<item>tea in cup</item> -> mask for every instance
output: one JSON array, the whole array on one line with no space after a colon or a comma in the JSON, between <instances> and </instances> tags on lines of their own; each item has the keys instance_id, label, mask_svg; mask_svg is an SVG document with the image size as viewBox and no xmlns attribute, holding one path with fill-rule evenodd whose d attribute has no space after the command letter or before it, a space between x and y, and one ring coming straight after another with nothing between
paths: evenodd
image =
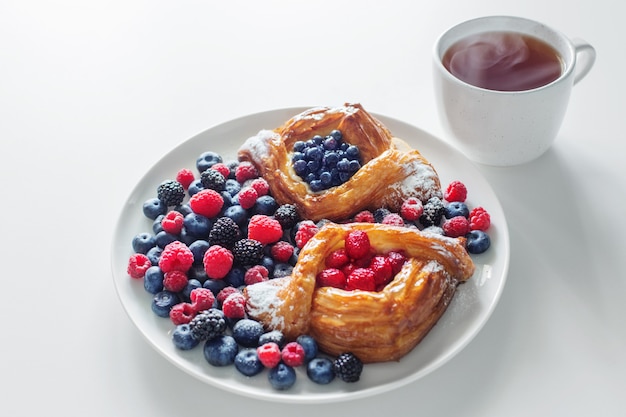
<instances>
[{"instance_id":1,"label":"tea in cup","mask_svg":"<svg viewBox=\"0 0 626 417\"><path fill-rule=\"evenodd\" d=\"M490 165L507 166L528 162L543 154L552 144L562 123L573 86L589 72L595 62L595 49L589 44L580 40L572 41L560 33L541 23L518 17L493 16L470 20L453 27L440 36L434 47L434 86L440 117L454 145L474 161Z\"/></svg>"}]
</instances>

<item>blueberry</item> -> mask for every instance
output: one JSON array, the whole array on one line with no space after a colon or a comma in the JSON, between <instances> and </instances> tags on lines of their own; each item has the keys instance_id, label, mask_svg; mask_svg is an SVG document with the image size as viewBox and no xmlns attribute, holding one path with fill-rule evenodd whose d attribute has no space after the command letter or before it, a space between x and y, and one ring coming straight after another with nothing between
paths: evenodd
<instances>
[{"instance_id":1,"label":"blueberry","mask_svg":"<svg viewBox=\"0 0 626 417\"><path fill-rule=\"evenodd\" d=\"M305 152L305 158L309 161L315 161L319 163L322 159L324 154L323 150L316 146L308 149Z\"/></svg>"},{"instance_id":2,"label":"blueberry","mask_svg":"<svg viewBox=\"0 0 626 417\"><path fill-rule=\"evenodd\" d=\"M160 257L163 251L163 249L157 246L156 246L152 248L146 253L146 255L149 259L152 265L158 265Z\"/></svg>"},{"instance_id":3,"label":"blueberry","mask_svg":"<svg viewBox=\"0 0 626 417\"><path fill-rule=\"evenodd\" d=\"M361 165L359 161L355 160L351 160L349 163L349 172L354 173L360 169Z\"/></svg>"},{"instance_id":4,"label":"blueberry","mask_svg":"<svg viewBox=\"0 0 626 417\"><path fill-rule=\"evenodd\" d=\"M177 236L172 234L165 231L160 231L162 232L157 233L155 237L156 241L156 245L161 248L165 248L168 244L173 242L177 240L179 240Z\"/></svg>"},{"instance_id":5,"label":"blueberry","mask_svg":"<svg viewBox=\"0 0 626 417\"><path fill-rule=\"evenodd\" d=\"M180 205L175 207L174 210L178 212L184 216L188 215L188 214L193 212L189 204L182 204Z\"/></svg>"},{"instance_id":6,"label":"blueberry","mask_svg":"<svg viewBox=\"0 0 626 417\"><path fill-rule=\"evenodd\" d=\"M449 202L444 208L444 216L448 219L458 216L462 216L468 218L470 212L468 207L465 203L461 202Z\"/></svg>"},{"instance_id":7,"label":"blueberry","mask_svg":"<svg viewBox=\"0 0 626 417\"><path fill-rule=\"evenodd\" d=\"M223 212L223 216L231 218L236 223L240 226L244 225L248 218L248 212L239 205L232 205Z\"/></svg>"},{"instance_id":8,"label":"blueberry","mask_svg":"<svg viewBox=\"0 0 626 417\"><path fill-rule=\"evenodd\" d=\"M228 335L221 335L206 342L203 350L204 356L208 363L214 366L227 366L233 364L238 351L238 347L237 343L233 337Z\"/></svg>"},{"instance_id":9,"label":"blueberry","mask_svg":"<svg viewBox=\"0 0 626 417\"><path fill-rule=\"evenodd\" d=\"M203 263L203 258L205 253L211 245L205 240L196 240L188 246L193 255L194 259L194 264L198 265Z\"/></svg>"},{"instance_id":10,"label":"blueberry","mask_svg":"<svg viewBox=\"0 0 626 417\"><path fill-rule=\"evenodd\" d=\"M149 233L144 232L138 234L133 238L132 242L132 246L133 250L137 253L146 254L148 250L155 246L156 244L155 236Z\"/></svg>"},{"instance_id":11,"label":"blueberry","mask_svg":"<svg viewBox=\"0 0 626 417\"><path fill-rule=\"evenodd\" d=\"M198 345L199 341L192 337L189 324L183 324L176 326L172 334L172 340L176 348L183 350L188 350L192 349Z\"/></svg>"},{"instance_id":12,"label":"blueberry","mask_svg":"<svg viewBox=\"0 0 626 417\"><path fill-rule=\"evenodd\" d=\"M210 219L204 216L194 213L189 213L184 218L183 225L188 234L200 238L204 238L208 237L210 231L213 223Z\"/></svg>"},{"instance_id":13,"label":"blueberry","mask_svg":"<svg viewBox=\"0 0 626 417\"><path fill-rule=\"evenodd\" d=\"M198 288L202 288L203 285L199 280L195 279L189 279L185 288L181 291L181 295L184 297L185 301L189 302L190 300L190 295L193 290Z\"/></svg>"},{"instance_id":14,"label":"blueberry","mask_svg":"<svg viewBox=\"0 0 626 417\"><path fill-rule=\"evenodd\" d=\"M301 160L305 160L305 154L301 151L294 151L291 158L294 163L297 161Z\"/></svg>"},{"instance_id":15,"label":"blueberry","mask_svg":"<svg viewBox=\"0 0 626 417\"><path fill-rule=\"evenodd\" d=\"M162 221L165 216L164 214L157 216L158 217L153 220L152 228L154 235L158 234L159 232L163 231L162 222Z\"/></svg>"},{"instance_id":16,"label":"blueberry","mask_svg":"<svg viewBox=\"0 0 626 417\"><path fill-rule=\"evenodd\" d=\"M217 163L223 162L222 156L212 151L208 151L203 153L197 158L196 162L196 166L199 172L203 172L211 167Z\"/></svg>"},{"instance_id":17,"label":"blueberry","mask_svg":"<svg viewBox=\"0 0 626 417\"><path fill-rule=\"evenodd\" d=\"M238 288L244 285L245 281L245 268L240 266L234 266L231 269L222 281L228 286L232 286L233 287Z\"/></svg>"},{"instance_id":18,"label":"blueberry","mask_svg":"<svg viewBox=\"0 0 626 417\"><path fill-rule=\"evenodd\" d=\"M189 186L187 191L190 197L196 194L200 191L204 189L204 187L200 179L196 179L198 180L194 180Z\"/></svg>"},{"instance_id":19,"label":"blueberry","mask_svg":"<svg viewBox=\"0 0 626 417\"><path fill-rule=\"evenodd\" d=\"M320 161L316 160L311 160L307 162L307 168L309 172L314 173L321 167L321 159Z\"/></svg>"},{"instance_id":20,"label":"blueberry","mask_svg":"<svg viewBox=\"0 0 626 417\"><path fill-rule=\"evenodd\" d=\"M325 188L332 184L332 174L328 171L323 171L325 172L321 172L319 176L319 179L322 185Z\"/></svg>"},{"instance_id":21,"label":"blueberry","mask_svg":"<svg viewBox=\"0 0 626 417\"><path fill-rule=\"evenodd\" d=\"M259 338L258 346L262 346L264 344L272 342L275 343L282 349L286 343L286 339L284 335L281 331L277 330L273 330L262 334Z\"/></svg>"},{"instance_id":22,"label":"blueberry","mask_svg":"<svg viewBox=\"0 0 626 417\"><path fill-rule=\"evenodd\" d=\"M313 358L307 365L307 375L312 382L319 384L327 384L331 382L335 378L335 374L333 368L333 363L330 359L326 358Z\"/></svg>"},{"instance_id":23,"label":"blueberry","mask_svg":"<svg viewBox=\"0 0 626 417\"><path fill-rule=\"evenodd\" d=\"M327 136L323 143L323 146L325 150L333 150L337 149L338 143L337 139L329 135L330 136Z\"/></svg>"},{"instance_id":24,"label":"blueberry","mask_svg":"<svg viewBox=\"0 0 626 417\"><path fill-rule=\"evenodd\" d=\"M301 152L305 149L306 145L304 141L296 141L293 146L294 153L295 152Z\"/></svg>"},{"instance_id":25,"label":"blueberry","mask_svg":"<svg viewBox=\"0 0 626 417\"><path fill-rule=\"evenodd\" d=\"M293 272L293 265L292 265L288 263L276 263L274 266L273 274L273 278L280 278L288 276Z\"/></svg>"},{"instance_id":26,"label":"blueberry","mask_svg":"<svg viewBox=\"0 0 626 417\"><path fill-rule=\"evenodd\" d=\"M317 356L318 352L318 346L316 340L312 337L308 335L301 335L297 337L296 342L302 346L305 352L305 361L307 362L311 360Z\"/></svg>"},{"instance_id":27,"label":"blueberry","mask_svg":"<svg viewBox=\"0 0 626 417\"><path fill-rule=\"evenodd\" d=\"M294 162L293 166L294 170L298 175L302 177L309 173L307 163L305 160L299 160Z\"/></svg>"},{"instance_id":28,"label":"blueberry","mask_svg":"<svg viewBox=\"0 0 626 417\"><path fill-rule=\"evenodd\" d=\"M270 256L263 256L260 262L260 265L265 267L268 271L268 274L271 275L273 274L275 267L275 263L274 259Z\"/></svg>"},{"instance_id":29,"label":"blueberry","mask_svg":"<svg viewBox=\"0 0 626 417\"><path fill-rule=\"evenodd\" d=\"M318 179L311 181L309 185L311 189L311 191L316 192L320 191L324 189L324 186L321 180L316 180Z\"/></svg>"},{"instance_id":30,"label":"blueberry","mask_svg":"<svg viewBox=\"0 0 626 417\"><path fill-rule=\"evenodd\" d=\"M224 280L214 279L210 279L210 278L205 280L203 284L203 288L209 289L216 297L222 289L224 289L227 285L227 284Z\"/></svg>"},{"instance_id":31,"label":"blueberry","mask_svg":"<svg viewBox=\"0 0 626 417\"><path fill-rule=\"evenodd\" d=\"M145 216L153 220L156 219L160 215L166 214L167 210L167 206L157 198L151 198L143 203L142 209Z\"/></svg>"},{"instance_id":32,"label":"blueberry","mask_svg":"<svg viewBox=\"0 0 626 417\"><path fill-rule=\"evenodd\" d=\"M280 362L277 366L269 370L268 377L269 382L274 389L281 390L286 390L290 388L295 384L296 380L296 375L295 370L291 367Z\"/></svg>"},{"instance_id":33,"label":"blueberry","mask_svg":"<svg viewBox=\"0 0 626 417\"><path fill-rule=\"evenodd\" d=\"M348 172L350 168L350 161L346 158L342 158L337 164L337 169L341 172Z\"/></svg>"},{"instance_id":34,"label":"blueberry","mask_svg":"<svg viewBox=\"0 0 626 417\"><path fill-rule=\"evenodd\" d=\"M327 167L334 167L338 163L340 159L337 153L333 152L329 152L324 155L323 161L323 165Z\"/></svg>"},{"instance_id":35,"label":"blueberry","mask_svg":"<svg viewBox=\"0 0 626 417\"><path fill-rule=\"evenodd\" d=\"M151 308L154 313L161 317L169 317L169 313L172 307L180 302L179 296L175 293L167 290L163 290L155 294L152 301Z\"/></svg>"},{"instance_id":36,"label":"blueberry","mask_svg":"<svg viewBox=\"0 0 626 417\"><path fill-rule=\"evenodd\" d=\"M488 234L482 231L478 230L471 230L466 236L467 240L466 245L468 252L472 254L479 254L484 252L490 247L491 243L490 238Z\"/></svg>"},{"instance_id":37,"label":"blueberry","mask_svg":"<svg viewBox=\"0 0 626 417\"><path fill-rule=\"evenodd\" d=\"M238 194L241 189L241 184L237 181L234 179L227 179L225 183L225 191L226 191L232 196L234 196Z\"/></svg>"},{"instance_id":38,"label":"blueberry","mask_svg":"<svg viewBox=\"0 0 626 417\"><path fill-rule=\"evenodd\" d=\"M247 348L239 351L235 357L234 364L237 370L241 373L246 376L253 376L261 372L264 368L264 366L261 362L257 354L256 349L251 348Z\"/></svg>"},{"instance_id":39,"label":"blueberry","mask_svg":"<svg viewBox=\"0 0 626 417\"><path fill-rule=\"evenodd\" d=\"M188 246L192 244L194 242L199 239L199 238L190 234L187 230L188 229L183 228L179 234L177 239L181 242Z\"/></svg>"},{"instance_id":40,"label":"blueberry","mask_svg":"<svg viewBox=\"0 0 626 417\"><path fill-rule=\"evenodd\" d=\"M146 291L152 294L156 294L163 290L163 273L158 266L152 266L146 270L144 277L144 287Z\"/></svg>"},{"instance_id":41,"label":"blueberry","mask_svg":"<svg viewBox=\"0 0 626 417\"><path fill-rule=\"evenodd\" d=\"M243 319L234 324L232 335L237 342L241 345L245 347L254 347L258 345L258 341L260 337L264 332L263 326L259 322L249 319Z\"/></svg>"},{"instance_id":42,"label":"blueberry","mask_svg":"<svg viewBox=\"0 0 626 417\"><path fill-rule=\"evenodd\" d=\"M313 136L312 140L315 145L319 145L323 142L324 138L320 135L317 135Z\"/></svg>"},{"instance_id":43,"label":"blueberry","mask_svg":"<svg viewBox=\"0 0 626 417\"><path fill-rule=\"evenodd\" d=\"M254 213L259 214L270 216L273 215L278 207L277 203L273 197L269 195L265 195L258 197L253 208Z\"/></svg>"},{"instance_id":44,"label":"blueberry","mask_svg":"<svg viewBox=\"0 0 626 417\"><path fill-rule=\"evenodd\" d=\"M334 129L336 130L332 130L329 135L333 137L338 141L341 141L342 139L342 133L340 130Z\"/></svg>"},{"instance_id":45,"label":"blueberry","mask_svg":"<svg viewBox=\"0 0 626 417\"><path fill-rule=\"evenodd\" d=\"M203 264L199 263L200 264L193 264L191 268L187 271L188 279L194 279L204 283L208 278L206 271Z\"/></svg>"},{"instance_id":46,"label":"blueberry","mask_svg":"<svg viewBox=\"0 0 626 417\"><path fill-rule=\"evenodd\" d=\"M352 159L356 159L359 158L360 154L359 148L358 147L354 145L349 145L345 151L345 152L348 158Z\"/></svg>"}]
</instances>

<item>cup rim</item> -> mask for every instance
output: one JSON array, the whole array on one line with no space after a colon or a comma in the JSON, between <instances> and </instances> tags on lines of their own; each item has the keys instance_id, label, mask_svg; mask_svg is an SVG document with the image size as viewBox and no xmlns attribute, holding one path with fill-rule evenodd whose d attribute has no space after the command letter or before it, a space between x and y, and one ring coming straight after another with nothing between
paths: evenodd
<instances>
[{"instance_id":1,"label":"cup rim","mask_svg":"<svg viewBox=\"0 0 626 417\"><path fill-rule=\"evenodd\" d=\"M465 20L447 28L444 32L439 35L434 44L433 49L433 57L437 68L445 77L466 87L477 91L488 92L492 94L513 95L521 95L536 92L564 82L569 77L573 70L575 59L575 49L570 39L561 32L548 25L536 20L518 16L506 15L489 15ZM571 60L564 62L564 69L558 78L547 84L530 89L509 91L489 89L473 85L458 78L448 71L442 63L442 56L441 45L447 36L453 31L463 26L471 25L481 21L494 19L499 20L512 20L525 22L531 24L542 26L561 40L567 49ZM508 30L512 32L526 33L518 30ZM480 33L479 30L473 33ZM463 36L469 36L469 33Z\"/></svg>"}]
</instances>

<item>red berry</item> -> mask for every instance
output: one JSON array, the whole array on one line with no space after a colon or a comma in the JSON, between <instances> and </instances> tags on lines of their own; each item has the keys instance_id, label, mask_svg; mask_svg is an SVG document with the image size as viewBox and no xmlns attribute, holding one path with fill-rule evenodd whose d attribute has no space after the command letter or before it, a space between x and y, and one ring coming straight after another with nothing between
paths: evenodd
<instances>
[{"instance_id":1,"label":"red berry","mask_svg":"<svg viewBox=\"0 0 626 417\"><path fill-rule=\"evenodd\" d=\"M375 291L376 287L375 276L374 272L370 269L364 268L355 268L350 274L347 278L346 283L346 290L356 290L371 291Z\"/></svg>"},{"instance_id":2,"label":"red berry","mask_svg":"<svg viewBox=\"0 0 626 417\"><path fill-rule=\"evenodd\" d=\"M293 367L297 367L303 365L305 357L305 351L303 347L299 343L295 342L288 342L284 347L281 352L281 356L284 363L289 366Z\"/></svg>"},{"instance_id":3,"label":"red berry","mask_svg":"<svg viewBox=\"0 0 626 417\"><path fill-rule=\"evenodd\" d=\"M402 252L396 251L391 251L386 255L389 260L392 267L392 272L393 276L400 272L403 266L406 261L406 256Z\"/></svg>"},{"instance_id":4,"label":"red berry","mask_svg":"<svg viewBox=\"0 0 626 417\"><path fill-rule=\"evenodd\" d=\"M184 217L179 211L172 210L165 215L161 221L161 225L164 231L176 235L180 233L183 227L184 221Z\"/></svg>"},{"instance_id":5,"label":"red berry","mask_svg":"<svg viewBox=\"0 0 626 417\"><path fill-rule=\"evenodd\" d=\"M193 254L189 248L183 243L179 241L175 241L165 246L159 260L159 266L164 273L166 273L175 270L186 272L190 269L193 263Z\"/></svg>"},{"instance_id":6,"label":"red berry","mask_svg":"<svg viewBox=\"0 0 626 417\"><path fill-rule=\"evenodd\" d=\"M254 188L250 187L244 187L238 194L238 200L241 207L245 209L249 209L254 206L258 198L258 193Z\"/></svg>"},{"instance_id":7,"label":"red berry","mask_svg":"<svg viewBox=\"0 0 626 417\"><path fill-rule=\"evenodd\" d=\"M237 288L228 286L228 287L223 288L217 295L217 300L220 304L224 304L223 303L227 297L234 293L238 293L240 292Z\"/></svg>"},{"instance_id":8,"label":"red berry","mask_svg":"<svg viewBox=\"0 0 626 417\"><path fill-rule=\"evenodd\" d=\"M376 221L372 212L368 210L365 210L358 213L354 216L354 221L357 222L373 223Z\"/></svg>"},{"instance_id":9,"label":"red berry","mask_svg":"<svg viewBox=\"0 0 626 417\"><path fill-rule=\"evenodd\" d=\"M224 314L227 318L236 319L245 318L245 310L246 300L244 296L241 292L236 292L231 294L226 298L222 304L222 310Z\"/></svg>"},{"instance_id":10,"label":"red berry","mask_svg":"<svg viewBox=\"0 0 626 417\"><path fill-rule=\"evenodd\" d=\"M399 214L395 213L390 213L385 216L382 221L382 224L399 226L403 226L404 225L404 221L402 217Z\"/></svg>"},{"instance_id":11,"label":"red berry","mask_svg":"<svg viewBox=\"0 0 626 417\"><path fill-rule=\"evenodd\" d=\"M191 291L190 296L191 304L196 312L207 310L213 306L215 301L215 297L211 290L204 288L196 288Z\"/></svg>"},{"instance_id":12,"label":"red berry","mask_svg":"<svg viewBox=\"0 0 626 417\"><path fill-rule=\"evenodd\" d=\"M254 215L249 219L248 230L248 238L256 240L264 245L274 243L281 239L283 235L283 230L281 224L276 220L266 215Z\"/></svg>"},{"instance_id":13,"label":"red berry","mask_svg":"<svg viewBox=\"0 0 626 417\"><path fill-rule=\"evenodd\" d=\"M489 214L484 208L480 207L475 207L470 213L469 222L470 220L470 230L478 230L485 231L489 228L491 223Z\"/></svg>"},{"instance_id":14,"label":"red berry","mask_svg":"<svg viewBox=\"0 0 626 417\"><path fill-rule=\"evenodd\" d=\"M260 177L255 179L250 183L250 186L256 190L259 197L260 196L267 195L269 191L269 184L264 178Z\"/></svg>"},{"instance_id":15,"label":"red berry","mask_svg":"<svg viewBox=\"0 0 626 417\"><path fill-rule=\"evenodd\" d=\"M347 277L358 267L353 263L349 263L340 268L342 272L343 272L345 277Z\"/></svg>"},{"instance_id":16,"label":"red berry","mask_svg":"<svg viewBox=\"0 0 626 417\"><path fill-rule=\"evenodd\" d=\"M400 214L405 220L409 221L413 221L418 220L423 213L423 207L422 203L418 198L411 197L406 200L403 203L400 210Z\"/></svg>"},{"instance_id":17,"label":"red berry","mask_svg":"<svg viewBox=\"0 0 626 417\"><path fill-rule=\"evenodd\" d=\"M470 225L468 219L463 216L457 216L450 219L444 221L442 228L446 236L454 238L466 235L470 230Z\"/></svg>"},{"instance_id":18,"label":"red berry","mask_svg":"<svg viewBox=\"0 0 626 417\"><path fill-rule=\"evenodd\" d=\"M333 268L327 268L318 273L316 279L317 285L321 287L327 286L341 289L345 288L346 282L346 277L344 273L339 269Z\"/></svg>"},{"instance_id":19,"label":"red berry","mask_svg":"<svg viewBox=\"0 0 626 417\"><path fill-rule=\"evenodd\" d=\"M287 263L290 259L294 253L294 249L292 245L285 241L279 241L272 246L270 252L272 257L276 262L283 263Z\"/></svg>"},{"instance_id":20,"label":"red berry","mask_svg":"<svg viewBox=\"0 0 626 417\"><path fill-rule=\"evenodd\" d=\"M349 232L345 239L345 247L346 253L349 257L353 259L357 259L362 258L369 254L370 248L370 242L367 233L361 230L354 230Z\"/></svg>"},{"instance_id":21,"label":"red berry","mask_svg":"<svg viewBox=\"0 0 626 417\"><path fill-rule=\"evenodd\" d=\"M192 210L197 214L210 218L216 217L219 213L224 203L223 197L216 191L211 189L204 189L190 197L189 204Z\"/></svg>"},{"instance_id":22,"label":"red berry","mask_svg":"<svg viewBox=\"0 0 626 417\"><path fill-rule=\"evenodd\" d=\"M228 178L230 174L230 170L228 166L221 162L215 164L210 167L210 169L217 171L225 178Z\"/></svg>"},{"instance_id":23,"label":"red berry","mask_svg":"<svg viewBox=\"0 0 626 417\"><path fill-rule=\"evenodd\" d=\"M236 168L235 173L235 177L238 182L242 184L246 181L252 179L259 177L259 173L255 166L251 162L247 161L242 161Z\"/></svg>"},{"instance_id":24,"label":"red berry","mask_svg":"<svg viewBox=\"0 0 626 417\"><path fill-rule=\"evenodd\" d=\"M183 290L186 286L188 282L188 278L185 272L178 270L172 270L164 273L163 283L164 289L174 292L179 292Z\"/></svg>"},{"instance_id":25,"label":"red berry","mask_svg":"<svg viewBox=\"0 0 626 417\"><path fill-rule=\"evenodd\" d=\"M277 366L280 362L282 357L280 347L275 342L269 342L257 347L257 354L260 361L266 368L273 368Z\"/></svg>"},{"instance_id":26,"label":"red berry","mask_svg":"<svg viewBox=\"0 0 626 417\"><path fill-rule=\"evenodd\" d=\"M176 176L176 181L177 181L182 185L185 190L187 190L190 185L194 180L195 178L193 173L190 169L184 168L180 170L179 170Z\"/></svg>"},{"instance_id":27,"label":"red berry","mask_svg":"<svg viewBox=\"0 0 626 417\"><path fill-rule=\"evenodd\" d=\"M394 275L393 272L393 268L391 262L387 256L373 256L368 268L374 272L374 279L377 286L383 286L390 282Z\"/></svg>"},{"instance_id":28,"label":"red berry","mask_svg":"<svg viewBox=\"0 0 626 417\"><path fill-rule=\"evenodd\" d=\"M445 190L444 195L444 199L450 202L464 202L467 197L467 191L466 187L462 182L458 181L452 181Z\"/></svg>"},{"instance_id":29,"label":"red berry","mask_svg":"<svg viewBox=\"0 0 626 417\"><path fill-rule=\"evenodd\" d=\"M234 261L233 254L227 249L218 245L213 245L207 249L203 257L203 262L205 271L208 277L214 279L221 279L225 277L231 269Z\"/></svg>"},{"instance_id":30,"label":"red berry","mask_svg":"<svg viewBox=\"0 0 626 417\"><path fill-rule=\"evenodd\" d=\"M328 255L325 261L325 265L330 268L340 268L347 264L350 260L348 257L344 248L339 249L335 250Z\"/></svg>"},{"instance_id":31,"label":"red berry","mask_svg":"<svg viewBox=\"0 0 626 417\"><path fill-rule=\"evenodd\" d=\"M133 278L142 278L145 274L146 270L152 266L150 260L145 254L136 253L130 256L127 268L127 273Z\"/></svg>"},{"instance_id":32,"label":"red berry","mask_svg":"<svg viewBox=\"0 0 626 417\"><path fill-rule=\"evenodd\" d=\"M318 229L314 222L310 220L306 220L299 223L298 229L295 235L296 244L299 248L303 248L308 241L317 233Z\"/></svg>"},{"instance_id":33,"label":"red berry","mask_svg":"<svg viewBox=\"0 0 626 417\"><path fill-rule=\"evenodd\" d=\"M174 305L170 311L169 316L173 324L177 325L184 324L188 324L195 316L197 312L191 304L187 303L181 303Z\"/></svg>"},{"instance_id":34,"label":"red berry","mask_svg":"<svg viewBox=\"0 0 626 417\"><path fill-rule=\"evenodd\" d=\"M261 265L255 265L246 270L244 277L244 283L247 285L252 285L261 282L269 280L269 272L267 268Z\"/></svg>"}]
</instances>

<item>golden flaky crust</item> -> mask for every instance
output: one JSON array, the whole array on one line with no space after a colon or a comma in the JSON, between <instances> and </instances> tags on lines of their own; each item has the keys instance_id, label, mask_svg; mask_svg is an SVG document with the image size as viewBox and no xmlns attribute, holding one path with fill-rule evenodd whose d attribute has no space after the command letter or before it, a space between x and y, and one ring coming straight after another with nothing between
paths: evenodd
<instances>
[{"instance_id":1,"label":"golden flaky crust","mask_svg":"<svg viewBox=\"0 0 626 417\"><path fill-rule=\"evenodd\" d=\"M434 168L417 150L411 149L400 140L393 137L386 127L364 110L360 104L347 104L341 107L319 107L308 110L292 118L282 126L273 130L264 130L247 140L238 152L238 159L252 162L268 182L273 196L279 204L295 204L302 217L316 221L321 219L344 220L360 210L384 207L397 211L404 200L409 197L416 197L423 201L433 196L441 196L440 181ZM291 157L294 142L310 140L314 135L326 136L334 129L340 130L345 141L358 146L362 159L362 166L345 184L320 192L312 192L308 185L293 170Z\"/></svg>"},{"instance_id":2,"label":"golden flaky crust","mask_svg":"<svg viewBox=\"0 0 626 417\"><path fill-rule=\"evenodd\" d=\"M327 353L335 355L347 351L354 352L364 363L396 360L408 353L428 332L445 311L455 292L457 284L471 278L475 267L464 247L462 239L452 239L410 228L368 223L355 223L343 224L327 223L303 248L291 276L272 280L248 286L245 291L248 315L264 324L265 328L281 330L290 340L305 332L315 337L321 349ZM381 253L401 249L408 259L400 272L382 291L372 292L357 290L349 291L328 287L316 288L316 276L325 266L325 259L334 250L343 247L346 235L355 228L366 232L375 251Z\"/></svg>"}]
</instances>

